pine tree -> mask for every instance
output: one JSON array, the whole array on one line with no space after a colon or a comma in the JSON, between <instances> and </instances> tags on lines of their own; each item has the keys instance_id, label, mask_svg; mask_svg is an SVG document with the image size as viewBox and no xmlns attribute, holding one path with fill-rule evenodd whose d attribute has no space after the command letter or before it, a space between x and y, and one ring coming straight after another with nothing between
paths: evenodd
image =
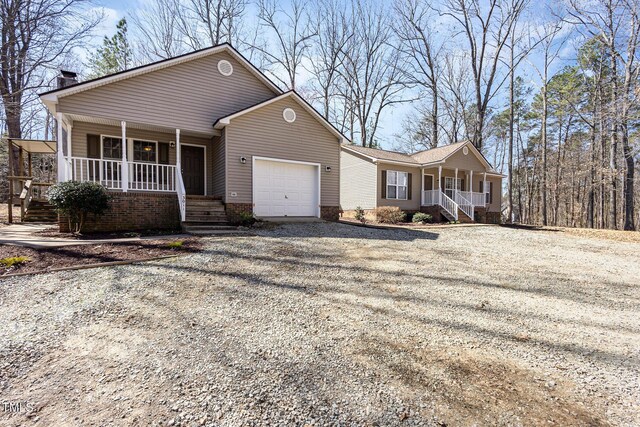
<instances>
[{"instance_id":1,"label":"pine tree","mask_svg":"<svg viewBox=\"0 0 640 427\"><path fill-rule=\"evenodd\" d=\"M89 61L89 65L90 71L87 78L95 78L121 71L127 70L131 65L133 53L128 39L126 18L122 18L116 25L116 33L110 38L105 36L103 40L103 45L92 54Z\"/></svg>"}]
</instances>

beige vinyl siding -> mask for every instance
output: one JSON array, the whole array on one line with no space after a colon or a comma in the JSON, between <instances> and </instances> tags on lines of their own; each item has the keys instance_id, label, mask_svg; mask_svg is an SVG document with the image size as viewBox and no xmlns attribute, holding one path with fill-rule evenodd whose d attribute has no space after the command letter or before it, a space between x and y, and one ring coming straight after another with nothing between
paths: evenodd
<instances>
[{"instance_id":1,"label":"beige vinyl siding","mask_svg":"<svg viewBox=\"0 0 640 427\"><path fill-rule=\"evenodd\" d=\"M501 212L502 196L502 178L493 176L487 176L487 181L493 182L493 194L492 203L487 206L489 212ZM473 192L480 192L480 182L483 181L483 174L474 172L473 181Z\"/></svg>"},{"instance_id":2,"label":"beige vinyl siding","mask_svg":"<svg viewBox=\"0 0 640 427\"><path fill-rule=\"evenodd\" d=\"M74 122L71 133L72 137L72 153L74 157L87 157L87 134L105 135L117 137L121 137L121 128L116 126L111 126L85 122ZM213 196L212 190L217 185L214 181L215 174L213 170L213 154L214 149L210 139L182 134L180 137L181 143L205 146L207 152L206 167L207 193ZM166 143L173 141L175 142L175 134L137 129L131 128L127 128L126 134L127 138L148 140ZM172 165L176 165L176 148L169 148L169 160Z\"/></svg>"},{"instance_id":3,"label":"beige vinyl siding","mask_svg":"<svg viewBox=\"0 0 640 427\"><path fill-rule=\"evenodd\" d=\"M421 201L420 193L421 189L421 172L420 168L380 163L378 165L377 177L378 175L376 194L377 202L377 206L396 206L403 210L414 211L419 210ZM412 174L411 179L412 183L411 200L382 199L382 187L387 182L382 180L382 171L392 171L407 172Z\"/></svg>"},{"instance_id":4,"label":"beige vinyl siding","mask_svg":"<svg viewBox=\"0 0 640 427\"><path fill-rule=\"evenodd\" d=\"M449 157L446 162L443 166L449 169L453 169L458 168L460 173L461 170L469 171L467 170L474 170L474 172L485 171L486 169L484 163L480 161L476 155L472 152L473 148L468 148L468 154L464 156L463 149L460 149Z\"/></svg>"},{"instance_id":5,"label":"beige vinyl siding","mask_svg":"<svg viewBox=\"0 0 640 427\"><path fill-rule=\"evenodd\" d=\"M222 52L193 60L60 98L57 111L79 115L130 121L173 128L188 129L195 132L213 134L213 123L219 118L273 97L275 93L242 65L226 52ZM217 68L218 61L223 59L232 63L234 70L232 75L227 77L220 74Z\"/></svg>"},{"instance_id":6,"label":"beige vinyl siding","mask_svg":"<svg viewBox=\"0 0 640 427\"><path fill-rule=\"evenodd\" d=\"M338 139L300 105L289 97L265 106L234 119L226 127L227 167L227 193L225 199L227 203L252 203L252 156L317 163L321 164L321 206L339 206L340 198L340 147ZM292 123L285 122L281 113L288 107L294 109L298 118ZM247 157L247 164L240 163L240 157ZM324 170L327 165L333 169L329 172ZM231 197L232 192L238 193L235 197Z\"/></svg>"},{"instance_id":7,"label":"beige vinyl siding","mask_svg":"<svg viewBox=\"0 0 640 427\"><path fill-rule=\"evenodd\" d=\"M225 162L226 138L225 131L224 128L220 137L214 137L212 143L212 162L213 178L212 195L217 196L221 196L224 200L226 181L226 166Z\"/></svg>"},{"instance_id":8,"label":"beige vinyl siding","mask_svg":"<svg viewBox=\"0 0 640 427\"><path fill-rule=\"evenodd\" d=\"M342 150L340 160L340 196L341 206L343 210L352 210L358 207L365 209L374 209L376 206L376 175L377 167L371 160L359 155Z\"/></svg>"}]
</instances>

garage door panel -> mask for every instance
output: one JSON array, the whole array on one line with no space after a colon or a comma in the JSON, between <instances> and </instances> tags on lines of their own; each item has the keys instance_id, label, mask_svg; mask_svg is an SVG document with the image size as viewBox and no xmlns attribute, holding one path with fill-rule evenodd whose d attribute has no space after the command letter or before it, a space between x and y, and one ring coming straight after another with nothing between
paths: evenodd
<instances>
[{"instance_id":1,"label":"garage door panel","mask_svg":"<svg viewBox=\"0 0 640 427\"><path fill-rule=\"evenodd\" d=\"M255 212L257 216L317 216L318 195L317 166L267 160L256 160L254 174L255 178L254 191Z\"/></svg>"}]
</instances>

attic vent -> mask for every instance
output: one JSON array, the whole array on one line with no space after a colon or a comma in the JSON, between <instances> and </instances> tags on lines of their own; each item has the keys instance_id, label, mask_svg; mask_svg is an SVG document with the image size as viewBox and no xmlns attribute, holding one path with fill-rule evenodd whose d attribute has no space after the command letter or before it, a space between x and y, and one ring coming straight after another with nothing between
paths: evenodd
<instances>
[{"instance_id":1,"label":"attic vent","mask_svg":"<svg viewBox=\"0 0 640 427\"><path fill-rule=\"evenodd\" d=\"M464 146L466 147L463 147L463 154L466 155L468 154L468 147Z\"/></svg>"},{"instance_id":2,"label":"attic vent","mask_svg":"<svg viewBox=\"0 0 640 427\"><path fill-rule=\"evenodd\" d=\"M233 67L231 63L229 61L225 60L220 60L217 66L220 73L225 76L230 76L233 72Z\"/></svg>"},{"instance_id":3,"label":"attic vent","mask_svg":"<svg viewBox=\"0 0 640 427\"><path fill-rule=\"evenodd\" d=\"M283 117L285 121L289 123L293 123L296 119L296 114L294 110L290 108L285 108L283 111Z\"/></svg>"}]
</instances>

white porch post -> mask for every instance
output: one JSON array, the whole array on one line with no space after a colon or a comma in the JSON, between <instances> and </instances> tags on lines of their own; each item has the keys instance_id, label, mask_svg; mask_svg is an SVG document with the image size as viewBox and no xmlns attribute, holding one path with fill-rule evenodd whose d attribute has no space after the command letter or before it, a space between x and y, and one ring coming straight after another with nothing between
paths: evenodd
<instances>
[{"instance_id":1,"label":"white porch post","mask_svg":"<svg viewBox=\"0 0 640 427\"><path fill-rule=\"evenodd\" d=\"M58 182L62 182L66 181L67 175L67 165L64 158L63 147L63 114L59 111L56 116L57 124L57 178Z\"/></svg>"},{"instance_id":2,"label":"white porch post","mask_svg":"<svg viewBox=\"0 0 640 427\"><path fill-rule=\"evenodd\" d=\"M473 190L473 170L470 170L469 187L469 195L471 204L471 208L472 212L474 212L475 206L474 207Z\"/></svg>"},{"instance_id":3,"label":"white porch post","mask_svg":"<svg viewBox=\"0 0 640 427\"><path fill-rule=\"evenodd\" d=\"M181 174L180 166L181 164L181 154L180 133L180 129L176 129L176 165Z\"/></svg>"},{"instance_id":4,"label":"white porch post","mask_svg":"<svg viewBox=\"0 0 640 427\"><path fill-rule=\"evenodd\" d=\"M442 166L439 166L438 169L438 200L438 204L441 205L441 197L442 191L441 180L442 170Z\"/></svg>"},{"instance_id":5,"label":"white porch post","mask_svg":"<svg viewBox=\"0 0 640 427\"><path fill-rule=\"evenodd\" d=\"M126 121L121 121L122 135L122 168L121 173L122 189L123 193L128 191L129 183L129 169L127 159L127 150L126 127Z\"/></svg>"},{"instance_id":6,"label":"white porch post","mask_svg":"<svg viewBox=\"0 0 640 427\"><path fill-rule=\"evenodd\" d=\"M486 195L487 191L487 187L486 172L484 172L483 177L483 192L484 204L486 207L487 203L487 200Z\"/></svg>"},{"instance_id":7,"label":"white porch post","mask_svg":"<svg viewBox=\"0 0 640 427\"><path fill-rule=\"evenodd\" d=\"M423 205L425 204L424 191L425 191L424 184L424 176L425 176L424 172L424 168L422 169L421 170L421 205Z\"/></svg>"},{"instance_id":8,"label":"white porch post","mask_svg":"<svg viewBox=\"0 0 640 427\"><path fill-rule=\"evenodd\" d=\"M74 127L70 123L67 127L67 142L66 140L67 148L67 164L70 165L72 161L71 162L72 152L72 128ZM66 169L67 180L71 180L72 178L72 173L71 169L68 167Z\"/></svg>"},{"instance_id":9,"label":"white porch post","mask_svg":"<svg viewBox=\"0 0 640 427\"><path fill-rule=\"evenodd\" d=\"M457 187L458 185L458 168L455 168L455 172L454 185L455 190L461 190ZM455 199L455 195L454 193L454 197Z\"/></svg>"}]
</instances>

